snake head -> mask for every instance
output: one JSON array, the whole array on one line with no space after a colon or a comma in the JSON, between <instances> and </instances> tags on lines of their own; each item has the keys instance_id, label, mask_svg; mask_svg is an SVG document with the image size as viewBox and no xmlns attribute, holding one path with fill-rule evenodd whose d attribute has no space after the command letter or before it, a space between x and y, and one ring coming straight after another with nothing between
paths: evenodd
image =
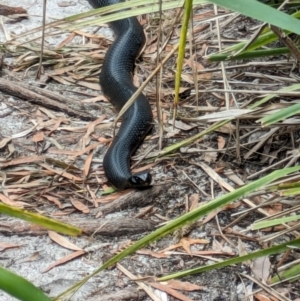
<instances>
[{"instance_id":1,"label":"snake head","mask_svg":"<svg viewBox=\"0 0 300 301\"><path fill-rule=\"evenodd\" d=\"M130 177L128 181L128 186L131 188L143 189L144 188L150 187L151 185L152 178L150 173L148 172L140 172L142 173L135 174Z\"/></svg>"}]
</instances>

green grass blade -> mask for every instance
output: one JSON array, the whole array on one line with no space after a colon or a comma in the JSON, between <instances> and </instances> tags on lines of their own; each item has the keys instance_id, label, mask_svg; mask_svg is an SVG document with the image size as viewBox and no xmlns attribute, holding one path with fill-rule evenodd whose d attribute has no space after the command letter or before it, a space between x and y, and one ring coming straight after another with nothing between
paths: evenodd
<instances>
[{"instance_id":1,"label":"green grass blade","mask_svg":"<svg viewBox=\"0 0 300 301\"><path fill-rule=\"evenodd\" d=\"M228 61L237 60L244 60L263 57L268 56L274 56L279 55L286 54L290 53L290 50L286 47L279 47L281 48L267 49L259 50L242 52L242 53L235 56L236 55L226 54L221 54L223 53L208 56L208 60L212 62L218 62L228 60ZM300 46L296 48L300 49Z\"/></svg>"},{"instance_id":2,"label":"green grass blade","mask_svg":"<svg viewBox=\"0 0 300 301\"><path fill-rule=\"evenodd\" d=\"M42 291L36 287L31 283L25 279L21 277L2 267L0 267L0 290L2 290L14 297L20 300L25 301L51 301L51 299L44 295Z\"/></svg>"},{"instance_id":3,"label":"green grass blade","mask_svg":"<svg viewBox=\"0 0 300 301\"><path fill-rule=\"evenodd\" d=\"M176 73L175 80L175 94L174 105L177 106L179 101L179 93L181 80L181 76L183 64L185 53L186 39L191 13L193 5L193 0L185 0L184 9L184 13L183 20L181 25L181 29L179 47L177 61Z\"/></svg>"},{"instance_id":4,"label":"green grass blade","mask_svg":"<svg viewBox=\"0 0 300 301\"><path fill-rule=\"evenodd\" d=\"M296 188L287 189L281 192L281 196L289 197L293 196L298 195L300 194L300 188L298 187Z\"/></svg>"},{"instance_id":5,"label":"green grass blade","mask_svg":"<svg viewBox=\"0 0 300 301\"><path fill-rule=\"evenodd\" d=\"M277 94L271 94L263 98L259 101L248 107L249 109L253 109L258 107L262 105L268 101L278 96ZM298 90L300 90L300 84L295 84L290 86L282 88L283 89L278 90L278 92L290 92Z\"/></svg>"},{"instance_id":6,"label":"green grass blade","mask_svg":"<svg viewBox=\"0 0 300 301\"><path fill-rule=\"evenodd\" d=\"M278 27L295 33L300 34L300 21L293 17L281 11L279 11L262 3L255 0L212 0L208 1L211 2L222 7L224 7L240 13L246 16L248 16L267 23L274 25Z\"/></svg>"},{"instance_id":7,"label":"green grass blade","mask_svg":"<svg viewBox=\"0 0 300 301\"><path fill-rule=\"evenodd\" d=\"M290 249L291 247L300 248L300 238L292 241L284 243L280 245L254 252L246 255L233 258L214 264L204 266L197 268L176 273L157 279L159 281L167 281L176 278L180 278L185 276L189 276L195 274L197 274L225 267L231 265L241 263L248 260L252 260L261 257L281 253Z\"/></svg>"},{"instance_id":8,"label":"green grass blade","mask_svg":"<svg viewBox=\"0 0 300 301\"><path fill-rule=\"evenodd\" d=\"M61 294L54 300L60 300L60 298L76 290L93 276L105 269L113 265L122 259L148 244L164 236L185 225L195 221L214 210L245 196L246 195L278 179L279 178L300 170L300 165L297 166L275 171L266 176L226 194L218 198L179 217L167 224L144 237L128 248L113 257L106 262L98 269L90 275Z\"/></svg>"},{"instance_id":9,"label":"green grass blade","mask_svg":"<svg viewBox=\"0 0 300 301\"><path fill-rule=\"evenodd\" d=\"M284 120L299 113L300 113L300 104L294 104L289 107L282 109L279 111L268 116L266 116L258 120L259 123L259 121L261 122L263 126L269 126L273 124L282 120Z\"/></svg>"},{"instance_id":10,"label":"green grass blade","mask_svg":"<svg viewBox=\"0 0 300 301\"><path fill-rule=\"evenodd\" d=\"M7 214L7 215L22 219L27 221L57 232L68 235L75 236L82 234L82 230L76 227L57 221L46 217L39 214L34 213L18 208L14 207L1 203L0 204L0 213Z\"/></svg>"},{"instance_id":11,"label":"green grass blade","mask_svg":"<svg viewBox=\"0 0 300 301\"><path fill-rule=\"evenodd\" d=\"M264 221L254 223L251 225L251 229L253 230L257 230L269 227L274 227L272 226L280 225L284 223L289 223L287 222L295 221L300 219L300 215L292 215L294 216L283 217L281 218Z\"/></svg>"},{"instance_id":12,"label":"green grass blade","mask_svg":"<svg viewBox=\"0 0 300 301\"><path fill-rule=\"evenodd\" d=\"M239 52L237 56L234 56L234 53L244 48L248 41L241 42L226 48L219 53L210 55L205 58L211 61L218 61L222 59L220 58L228 59L229 56L231 60L240 58L240 59L244 58L242 55L246 56L246 58L251 58L255 57L254 52L251 53L251 51L271 43L272 42L278 40L278 37L267 27L250 45L248 45L247 49L241 52ZM262 52L257 52L257 54L261 53L262 56L267 55L268 51L274 51L274 54L269 55L275 55L285 51L284 48L280 48L277 54L276 49L266 50L259 50ZM300 10L289 17L293 18L300 18ZM284 30L285 34L290 34L292 31ZM245 55L250 52L248 57Z\"/></svg>"},{"instance_id":13,"label":"green grass blade","mask_svg":"<svg viewBox=\"0 0 300 301\"><path fill-rule=\"evenodd\" d=\"M293 276L293 281L299 279L300 275L300 264L297 264L295 265L289 269L280 273L279 272L279 276L277 275L273 277L270 281L271 283L275 283L280 282L286 279L292 278Z\"/></svg>"},{"instance_id":14,"label":"green grass blade","mask_svg":"<svg viewBox=\"0 0 300 301\"><path fill-rule=\"evenodd\" d=\"M193 136L183 140L177 143L170 146L168 146L163 149L158 153L158 157L164 156L169 154L181 148L182 147L186 146L201 138L210 133L216 130L230 121L231 120L224 120L226 121L221 121L214 124L210 126L205 130Z\"/></svg>"},{"instance_id":15,"label":"green grass blade","mask_svg":"<svg viewBox=\"0 0 300 301\"><path fill-rule=\"evenodd\" d=\"M71 21L79 20L76 24L72 24L61 28L67 30L72 31L76 29L81 29L88 26L94 26L98 25L102 23L106 23L134 16L138 16L143 14L159 12L160 10L159 2L157 1L152 2L147 0L142 1L128 1L123 3L119 3L106 7L95 9L87 13L72 16L64 19L64 20L69 22ZM174 0L170 1L164 1L162 4L162 10L166 10L178 8L183 6L184 0ZM93 16L101 13L101 17L90 20L80 21L81 18L88 16ZM201 0L194 0L194 5L207 3L209 1ZM120 9L132 8L132 6L136 8L134 9L120 11ZM143 5L142 7L135 7L136 2L138 2L138 5ZM102 16L104 14L108 12L110 12L110 14Z\"/></svg>"}]
</instances>

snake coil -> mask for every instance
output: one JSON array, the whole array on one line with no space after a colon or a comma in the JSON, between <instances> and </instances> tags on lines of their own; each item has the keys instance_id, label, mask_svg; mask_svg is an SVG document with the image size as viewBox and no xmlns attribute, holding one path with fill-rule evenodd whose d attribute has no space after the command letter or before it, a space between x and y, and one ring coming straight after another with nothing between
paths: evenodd
<instances>
[{"instance_id":1,"label":"snake coil","mask_svg":"<svg viewBox=\"0 0 300 301\"><path fill-rule=\"evenodd\" d=\"M128 109L123 116L122 123L118 132L104 157L103 165L106 176L110 183L117 189L136 188L142 188L150 186L151 182L151 176L149 172L145 172L132 174L130 170L130 160L131 156L143 140L151 128L153 119L151 108L147 98L141 93L132 105ZM115 36L115 40L109 49L105 57L99 79L102 90L104 94L119 112L125 104L137 89L133 84L133 74L135 65L135 61L145 43L146 39L141 25L135 17L131 17L124 19L112 22L108 25L113 29ZM103 7L125 1L123 0L88 0L91 5L95 8Z\"/></svg>"}]
</instances>

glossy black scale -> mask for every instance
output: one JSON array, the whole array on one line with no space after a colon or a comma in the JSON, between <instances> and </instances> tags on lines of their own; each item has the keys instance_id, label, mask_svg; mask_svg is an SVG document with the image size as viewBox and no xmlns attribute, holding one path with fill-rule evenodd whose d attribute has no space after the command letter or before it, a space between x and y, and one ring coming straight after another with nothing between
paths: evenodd
<instances>
[{"instance_id":1,"label":"glossy black scale","mask_svg":"<svg viewBox=\"0 0 300 301\"><path fill-rule=\"evenodd\" d=\"M100 84L104 94L119 112L137 89L133 84L133 73L135 65L135 61L145 43L145 36L142 27L136 18L133 17L109 23L115 34L115 40L109 49L105 57L100 75ZM151 108L149 102L143 94L140 94L136 100L126 112L123 116L121 127L104 157L103 165L106 176L112 185L118 189L124 189L132 187L139 188L150 186L151 182L151 175L147 172L136 174L132 174L130 170L130 159L132 154L143 140L151 128L153 119ZM91 5L95 8L102 7L121 2L120 0L88 0Z\"/></svg>"}]
</instances>

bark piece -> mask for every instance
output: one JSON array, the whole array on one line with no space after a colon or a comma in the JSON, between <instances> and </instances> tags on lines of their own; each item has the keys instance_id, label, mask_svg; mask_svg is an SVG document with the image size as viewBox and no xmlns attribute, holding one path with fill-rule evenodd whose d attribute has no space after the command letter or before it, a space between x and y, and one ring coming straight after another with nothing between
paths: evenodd
<instances>
[{"instance_id":1,"label":"bark piece","mask_svg":"<svg viewBox=\"0 0 300 301\"><path fill-rule=\"evenodd\" d=\"M96 219L92 220L89 218L67 218L61 219L62 221L73 225L78 227L82 229L86 235L90 236L91 235L114 236L114 237L118 236L143 233L147 231L153 231L155 224L151 221L145 220L128 217L121 217L117 219L116 218L108 219ZM0 233L23 235L33 235L37 236L46 234L48 230L44 228L38 226L21 220L13 219L8 220L0 223Z\"/></svg>"},{"instance_id":2,"label":"bark piece","mask_svg":"<svg viewBox=\"0 0 300 301\"><path fill-rule=\"evenodd\" d=\"M6 16L18 14L27 14L27 10L21 7L13 7L1 4L0 5L0 15Z\"/></svg>"},{"instance_id":3,"label":"bark piece","mask_svg":"<svg viewBox=\"0 0 300 301\"><path fill-rule=\"evenodd\" d=\"M132 288L132 290L126 289L115 292L110 294L106 294L101 296L95 296L93 297L93 301L121 301L126 300L135 301L144 300L145 296L146 298L146 293L143 291L136 288Z\"/></svg>"},{"instance_id":4,"label":"bark piece","mask_svg":"<svg viewBox=\"0 0 300 301\"><path fill-rule=\"evenodd\" d=\"M91 121L97 118L89 114L73 108L74 105L70 106L60 101L57 101L39 94L23 86L20 83L16 84L12 82L2 78L0 78L0 91L5 93L19 98L41 106L58 111L60 111L72 117L77 117L83 120Z\"/></svg>"},{"instance_id":5,"label":"bark piece","mask_svg":"<svg viewBox=\"0 0 300 301\"><path fill-rule=\"evenodd\" d=\"M168 185L157 185L159 186L154 186L148 189L142 190L134 190L125 195L124 195L112 202L91 210L92 214L97 216L104 215L114 212L121 211L129 208L136 207L143 207L153 202L154 198L161 194L161 193L167 189Z\"/></svg>"}]
</instances>

